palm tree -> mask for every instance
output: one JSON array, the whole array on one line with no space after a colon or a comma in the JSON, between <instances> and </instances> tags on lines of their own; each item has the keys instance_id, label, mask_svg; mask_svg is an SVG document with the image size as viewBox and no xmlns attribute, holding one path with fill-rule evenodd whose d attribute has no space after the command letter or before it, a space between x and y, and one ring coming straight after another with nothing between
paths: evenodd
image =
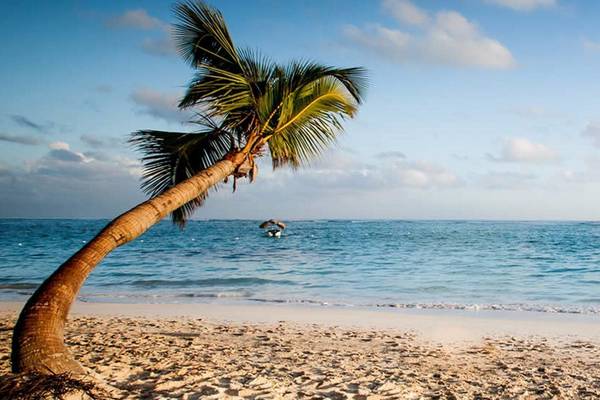
<instances>
[{"instance_id":1,"label":"palm tree","mask_svg":"<svg viewBox=\"0 0 600 400\"><path fill-rule=\"evenodd\" d=\"M57 269L34 293L23 309L14 330L12 349L12 367L14 372L35 372L47 374L82 373L83 369L64 345L63 332L69 310L86 278L101 260L115 248L133 240L170 213L174 222L183 226L194 210L202 204L210 189L233 176L234 191L237 179L247 176L252 182L257 174L256 157L269 155L274 169L284 166L301 167L331 145L342 130L341 121L354 116L361 101L364 87L364 70L360 68L336 68L305 61L279 65L253 52L235 47L222 16L218 11L200 2L178 4L174 9L178 21L173 30L180 55L197 71L179 105L181 108L196 107L200 111L193 122L200 128L195 133L188 133L142 130L132 134L131 143L144 154L142 161L144 168L142 187L151 198L115 218L95 237Z\"/></svg>"}]
</instances>

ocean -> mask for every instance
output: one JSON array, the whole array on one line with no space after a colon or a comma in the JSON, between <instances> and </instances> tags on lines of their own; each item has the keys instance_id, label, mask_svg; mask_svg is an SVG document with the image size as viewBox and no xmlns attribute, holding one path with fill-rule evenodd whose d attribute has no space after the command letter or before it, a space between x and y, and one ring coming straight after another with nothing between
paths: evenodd
<instances>
[{"instance_id":1,"label":"ocean","mask_svg":"<svg viewBox=\"0 0 600 400\"><path fill-rule=\"evenodd\" d=\"M478 310L520 310L577 313L600 313L600 222L547 222L326 220L290 221L281 238L268 238L258 226L261 221L235 220L190 221L183 232L166 220L159 223L138 239L114 251L93 272L80 293L80 300L91 302L165 303L222 302L313 304L317 306L427 308ZM50 220L0 219L0 300L24 300L57 267L97 233L108 220Z\"/></svg>"}]
</instances>

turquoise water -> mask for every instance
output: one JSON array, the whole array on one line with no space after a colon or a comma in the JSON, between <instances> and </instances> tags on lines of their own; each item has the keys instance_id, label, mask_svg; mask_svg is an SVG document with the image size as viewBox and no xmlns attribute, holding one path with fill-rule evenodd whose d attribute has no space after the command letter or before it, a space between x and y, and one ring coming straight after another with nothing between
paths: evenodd
<instances>
[{"instance_id":1,"label":"turquoise water","mask_svg":"<svg viewBox=\"0 0 600 400\"><path fill-rule=\"evenodd\" d=\"M258 227L259 221L191 221L183 233L166 221L154 227L139 239L115 251L93 272L79 296L84 301L156 302L262 302L332 304L358 306L488 309L508 309L600 313L600 223L571 222L373 221L291 221L282 238L267 238ZM0 220L0 299L23 299L63 261L100 230L108 222L97 220L6 220Z\"/></svg>"}]
</instances>

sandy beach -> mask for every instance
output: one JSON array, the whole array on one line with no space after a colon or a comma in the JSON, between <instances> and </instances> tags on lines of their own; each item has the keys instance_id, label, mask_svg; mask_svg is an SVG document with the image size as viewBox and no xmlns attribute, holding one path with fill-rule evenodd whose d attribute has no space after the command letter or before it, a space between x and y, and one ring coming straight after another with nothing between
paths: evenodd
<instances>
[{"instance_id":1,"label":"sandy beach","mask_svg":"<svg viewBox=\"0 0 600 400\"><path fill-rule=\"evenodd\" d=\"M507 312L457 312L445 311L353 309L326 307L208 304L124 304L76 303L67 330L67 343L81 363L120 391L114 391L115 398L131 399L144 398L217 398L260 399L264 398L357 399L591 399L600 397L600 327L597 316ZM11 329L21 303L1 303L0 352L0 370L2 374L10 372L9 354Z\"/></svg>"}]
</instances>

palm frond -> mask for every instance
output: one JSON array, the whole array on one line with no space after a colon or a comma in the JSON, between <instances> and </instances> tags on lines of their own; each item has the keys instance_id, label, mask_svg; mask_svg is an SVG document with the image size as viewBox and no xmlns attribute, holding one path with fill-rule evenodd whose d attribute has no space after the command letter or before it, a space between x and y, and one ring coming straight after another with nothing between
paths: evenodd
<instances>
[{"instance_id":1,"label":"palm frond","mask_svg":"<svg viewBox=\"0 0 600 400\"><path fill-rule=\"evenodd\" d=\"M285 80L285 93L278 111L277 119L273 121L269 134L269 147L274 168L286 165L296 168L316 157L326 148L334 142L341 131L343 120L354 116L362 99L364 81L363 74L360 69L339 69L324 67L311 63L296 63L287 69Z\"/></svg>"},{"instance_id":2,"label":"palm frond","mask_svg":"<svg viewBox=\"0 0 600 400\"><path fill-rule=\"evenodd\" d=\"M214 126L201 132L193 133L170 132L150 130L143 130L133 133L129 141L135 149L144 154L142 159L143 169L141 188L149 197L154 197L212 165L224 157L231 148L232 138L230 133ZM172 221L182 227L196 208L202 205L208 193L202 193L195 199L172 212Z\"/></svg>"},{"instance_id":3,"label":"palm frond","mask_svg":"<svg viewBox=\"0 0 600 400\"><path fill-rule=\"evenodd\" d=\"M178 23L174 25L173 33L177 48L181 56L194 67L209 65L223 69L233 71L237 70L239 62L238 55L222 15L219 11L200 1L189 1L175 5L174 10Z\"/></svg>"},{"instance_id":4,"label":"palm frond","mask_svg":"<svg viewBox=\"0 0 600 400\"><path fill-rule=\"evenodd\" d=\"M248 112L254 109L254 101L262 92L261 88L268 80L268 61L247 51L238 51L234 45L221 14L201 1L193 3L189 2L178 5L175 10L179 23L175 25L175 36L181 55L198 70L190 84L178 107L185 108L201 105L207 115L213 118L228 118L231 126L231 121L249 120Z\"/></svg>"},{"instance_id":5,"label":"palm frond","mask_svg":"<svg viewBox=\"0 0 600 400\"><path fill-rule=\"evenodd\" d=\"M179 106L185 108L201 104L207 115L213 118L221 118L226 121L225 125L231 130L242 130L248 132L257 125L260 119L258 103L272 93L272 85L279 67L269 59L258 54L247 50L239 51L240 72L233 72L210 66L201 67L189 86Z\"/></svg>"},{"instance_id":6,"label":"palm frond","mask_svg":"<svg viewBox=\"0 0 600 400\"><path fill-rule=\"evenodd\" d=\"M285 72L287 79L287 83L291 91L303 88L311 83L324 78L332 78L341 83L359 105L362 101L367 84L365 69L360 67L348 68L339 68L323 65L309 61L296 61L289 64Z\"/></svg>"},{"instance_id":7,"label":"palm frond","mask_svg":"<svg viewBox=\"0 0 600 400\"><path fill-rule=\"evenodd\" d=\"M222 116L241 107L246 107L252 104L252 93L250 83L242 74L232 72L213 66L206 66L201 68L190 83L186 92L179 104L180 109L198 105L202 105L212 117Z\"/></svg>"},{"instance_id":8,"label":"palm frond","mask_svg":"<svg viewBox=\"0 0 600 400\"><path fill-rule=\"evenodd\" d=\"M312 160L319 156L323 151L336 141L338 133L341 131L341 124L335 117L329 116L323 116L323 117L310 120L305 123L287 131L285 134L278 134L273 136L268 142L272 163L274 169L285 166L290 166L295 169L307 164Z\"/></svg>"}]
</instances>

